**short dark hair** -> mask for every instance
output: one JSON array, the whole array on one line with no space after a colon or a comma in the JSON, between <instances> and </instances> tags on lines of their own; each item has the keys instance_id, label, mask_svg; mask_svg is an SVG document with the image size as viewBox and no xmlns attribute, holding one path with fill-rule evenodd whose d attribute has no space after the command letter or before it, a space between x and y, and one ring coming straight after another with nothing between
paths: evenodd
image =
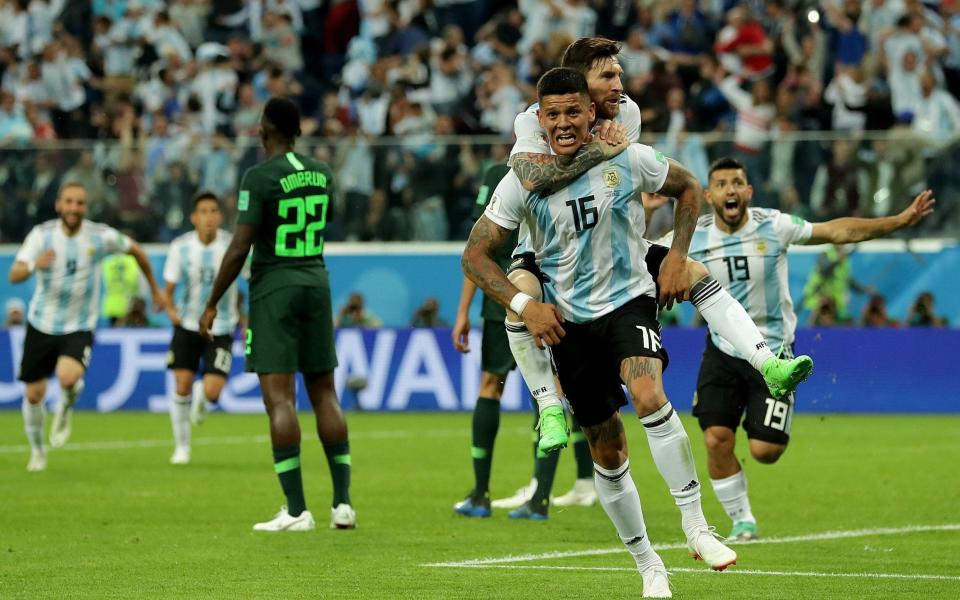
<instances>
[{"instance_id":1,"label":"short dark hair","mask_svg":"<svg viewBox=\"0 0 960 600\"><path fill-rule=\"evenodd\" d=\"M545 96L554 95L568 94L572 93L585 95L589 97L589 91L585 77L581 72L565 67L557 67L549 70L541 76L537 84L537 88L538 100L542 101Z\"/></svg>"},{"instance_id":2,"label":"short dark hair","mask_svg":"<svg viewBox=\"0 0 960 600\"><path fill-rule=\"evenodd\" d=\"M192 206L194 211L196 210L199 203L205 201L212 201L216 203L219 210L220 207L220 200L218 196L211 191L203 190L194 195L192 202Z\"/></svg>"},{"instance_id":3,"label":"short dark hair","mask_svg":"<svg viewBox=\"0 0 960 600\"><path fill-rule=\"evenodd\" d=\"M272 97L268 101L264 108L263 116L266 121L275 128L280 135L291 139L298 137L301 133L300 126L300 121L301 117L299 107L292 100L282 97Z\"/></svg>"},{"instance_id":4,"label":"short dark hair","mask_svg":"<svg viewBox=\"0 0 960 600\"><path fill-rule=\"evenodd\" d=\"M620 51L620 43L609 39L600 37L587 37L578 39L568 46L561 59L561 66L573 69L585 74L599 62L605 59L618 55Z\"/></svg>"},{"instance_id":5,"label":"short dark hair","mask_svg":"<svg viewBox=\"0 0 960 600\"><path fill-rule=\"evenodd\" d=\"M712 162L709 168L708 179L715 171L722 170L733 170L737 169L742 170L745 176L748 176L747 168L745 166L742 162L732 157L720 157Z\"/></svg>"}]
</instances>

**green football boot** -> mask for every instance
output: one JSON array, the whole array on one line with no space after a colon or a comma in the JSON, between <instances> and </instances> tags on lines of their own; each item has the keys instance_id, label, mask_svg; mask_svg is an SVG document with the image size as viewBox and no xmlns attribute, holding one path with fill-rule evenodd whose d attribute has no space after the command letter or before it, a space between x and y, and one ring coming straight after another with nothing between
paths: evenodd
<instances>
[{"instance_id":1,"label":"green football boot","mask_svg":"<svg viewBox=\"0 0 960 600\"><path fill-rule=\"evenodd\" d=\"M538 450L545 454L555 452L567 446L568 440L568 431L566 418L562 406L556 405L545 408L540 414L537 429L539 433Z\"/></svg>"},{"instance_id":2,"label":"green football boot","mask_svg":"<svg viewBox=\"0 0 960 600\"><path fill-rule=\"evenodd\" d=\"M775 357L767 359L762 366L761 372L770 392L775 399L780 399L792 393L800 383L809 377L813 369L813 359L805 354L792 359L783 359Z\"/></svg>"},{"instance_id":3,"label":"green football boot","mask_svg":"<svg viewBox=\"0 0 960 600\"><path fill-rule=\"evenodd\" d=\"M739 521L734 523L733 527L730 534L727 539L730 541L744 542L758 539L757 526L756 522L746 521Z\"/></svg>"}]
</instances>

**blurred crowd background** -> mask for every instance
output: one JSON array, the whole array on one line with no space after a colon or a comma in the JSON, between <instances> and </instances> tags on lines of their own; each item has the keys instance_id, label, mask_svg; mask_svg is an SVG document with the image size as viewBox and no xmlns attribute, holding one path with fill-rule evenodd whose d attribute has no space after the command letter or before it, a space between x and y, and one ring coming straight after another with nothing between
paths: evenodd
<instances>
[{"instance_id":1,"label":"blurred crowd background","mask_svg":"<svg viewBox=\"0 0 960 600\"><path fill-rule=\"evenodd\" d=\"M909 235L956 237L960 229L958 147L960 128L960 0L784 0L735 2L727 0L253 0L0 0L0 242L18 243L34 224L53 217L55 192L63 180L83 181L90 192L89 216L126 230L139 240L165 242L189 228L190 198L201 187L222 196L231 222L239 177L260 158L256 124L263 104L272 94L296 98L304 113L302 150L329 161L337 176L336 218L328 231L328 240L457 240L466 238L480 177L487 165L507 160L515 115L535 100L535 81L576 37L596 35L622 41L623 89L642 107L644 140L692 168L704 180L710 159L733 152L749 166L757 205L775 207L818 221L842 215L878 216L900 211L920 189L935 189L939 211ZM655 216L651 237L671 228L669 206Z\"/></svg>"}]
</instances>

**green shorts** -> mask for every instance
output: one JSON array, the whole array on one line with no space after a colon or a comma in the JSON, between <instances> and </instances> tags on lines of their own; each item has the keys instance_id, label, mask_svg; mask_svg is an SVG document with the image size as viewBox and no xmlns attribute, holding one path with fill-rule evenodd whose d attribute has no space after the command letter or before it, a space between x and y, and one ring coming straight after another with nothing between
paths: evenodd
<instances>
[{"instance_id":1,"label":"green shorts","mask_svg":"<svg viewBox=\"0 0 960 600\"><path fill-rule=\"evenodd\" d=\"M288 286L274 290L250 302L249 326L246 335L245 358L245 371L260 373L293 373L298 372L315 374L331 372L338 364L335 350L333 321L330 290L328 286Z\"/></svg>"},{"instance_id":2,"label":"green shorts","mask_svg":"<svg viewBox=\"0 0 960 600\"><path fill-rule=\"evenodd\" d=\"M516 364L510 348L505 327L502 320L494 320L484 319L481 344L481 371L504 376L515 368Z\"/></svg>"}]
</instances>

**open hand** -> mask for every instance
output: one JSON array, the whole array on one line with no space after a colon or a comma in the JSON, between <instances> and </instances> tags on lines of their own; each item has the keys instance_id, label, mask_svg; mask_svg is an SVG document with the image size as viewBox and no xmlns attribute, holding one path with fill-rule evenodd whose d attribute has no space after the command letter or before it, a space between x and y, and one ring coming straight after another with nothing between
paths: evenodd
<instances>
[{"instance_id":1,"label":"open hand","mask_svg":"<svg viewBox=\"0 0 960 600\"><path fill-rule=\"evenodd\" d=\"M534 338L538 347L542 348L546 345L557 345L566 334L561 324L564 320L556 306L531 300L525 308L521 317L528 330Z\"/></svg>"},{"instance_id":2,"label":"open hand","mask_svg":"<svg viewBox=\"0 0 960 600\"><path fill-rule=\"evenodd\" d=\"M903 227L914 225L933 212L936 199L932 197L932 191L928 189L918 194L914 199L910 206L900 213L900 217L903 221Z\"/></svg>"}]
</instances>

